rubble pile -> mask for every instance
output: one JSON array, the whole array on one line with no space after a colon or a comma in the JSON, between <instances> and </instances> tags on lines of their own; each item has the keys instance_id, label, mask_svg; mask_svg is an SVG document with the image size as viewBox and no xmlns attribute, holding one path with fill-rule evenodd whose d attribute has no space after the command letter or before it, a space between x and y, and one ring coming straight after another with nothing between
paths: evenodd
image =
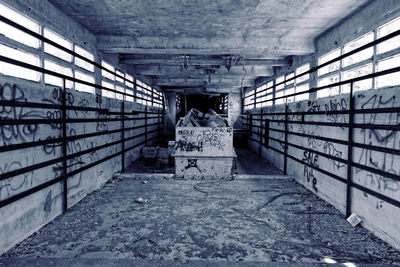
<instances>
[{"instance_id":1,"label":"rubble pile","mask_svg":"<svg viewBox=\"0 0 400 267\"><path fill-rule=\"evenodd\" d=\"M186 116L180 118L176 126L179 127L228 127L229 125L227 120L219 116L214 110L210 109L209 109L207 113L204 113L198 110L193 108L188 112Z\"/></svg>"}]
</instances>

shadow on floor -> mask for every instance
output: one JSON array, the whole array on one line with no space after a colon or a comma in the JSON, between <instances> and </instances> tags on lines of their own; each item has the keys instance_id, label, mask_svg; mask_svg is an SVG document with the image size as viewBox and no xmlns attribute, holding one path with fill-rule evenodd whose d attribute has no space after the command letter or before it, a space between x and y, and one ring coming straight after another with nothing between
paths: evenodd
<instances>
[{"instance_id":1,"label":"shadow on floor","mask_svg":"<svg viewBox=\"0 0 400 267\"><path fill-rule=\"evenodd\" d=\"M247 174L270 175L281 175L284 173L267 160L260 157L253 151L252 152L249 148L241 147L235 149L237 156L237 174Z\"/></svg>"},{"instance_id":2,"label":"shadow on floor","mask_svg":"<svg viewBox=\"0 0 400 267\"><path fill-rule=\"evenodd\" d=\"M239 174L246 174L269 175L282 175L283 173L269 162L265 159L258 157L256 153L248 148L242 147L235 149L237 156L237 168L236 172ZM131 163L132 164L124 171L127 173L175 173L173 157L169 166L168 165L157 162L157 160L146 160L142 157Z\"/></svg>"}]
</instances>

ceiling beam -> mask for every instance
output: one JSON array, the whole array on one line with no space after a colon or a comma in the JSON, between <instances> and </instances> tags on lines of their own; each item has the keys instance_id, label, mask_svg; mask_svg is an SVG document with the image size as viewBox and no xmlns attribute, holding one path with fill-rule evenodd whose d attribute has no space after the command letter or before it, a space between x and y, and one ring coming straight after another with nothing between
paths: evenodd
<instances>
[{"instance_id":1,"label":"ceiling beam","mask_svg":"<svg viewBox=\"0 0 400 267\"><path fill-rule=\"evenodd\" d=\"M246 80L250 80L252 81L256 80L259 76L254 76L244 75L244 73L240 75L233 75L229 76L225 75L211 74L208 75L192 73L175 73L177 74L165 75L160 75L152 76L153 80L162 79L200 79L207 82L207 83L214 82L232 80L241 80L242 78Z\"/></svg>"},{"instance_id":2,"label":"ceiling beam","mask_svg":"<svg viewBox=\"0 0 400 267\"><path fill-rule=\"evenodd\" d=\"M119 63L122 64L155 65L170 65L183 66L185 61L184 56L177 56L174 58L167 59L161 58L120 58ZM291 63L287 60L279 59L256 59L252 58L248 59L244 58L243 60L232 61L231 65L257 65L280 66L287 66ZM189 56L187 60L188 66L194 66L198 65L200 66L223 65L227 65L227 59L221 58L193 58Z\"/></svg>"},{"instance_id":3,"label":"ceiling beam","mask_svg":"<svg viewBox=\"0 0 400 267\"><path fill-rule=\"evenodd\" d=\"M308 55L315 52L313 39L297 38L283 39L278 36L267 36L258 38L254 37L250 38L239 38L235 37L227 38L212 37L208 38L202 37L170 37L148 36L106 35L97 35L98 48L104 52L109 53L124 53L147 54L170 54L183 55L187 54L216 55L240 55L246 57L261 57L265 56L274 57L284 57L288 55Z\"/></svg>"},{"instance_id":4,"label":"ceiling beam","mask_svg":"<svg viewBox=\"0 0 400 267\"><path fill-rule=\"evenodd\" d=\"M216 80L211 80L210 84L209 82L205 80L201 79L184 79L180 78L174 79L164 78L160 78L162 79L153 79L153 85L164 86L169 86L174 87L172 86L183 87L199 87L206 86L229 87L237 87L244 86L249 87L254 86L254 80L244 79L243 80L239 79L225 79L227 78Z\"/></svg>"},{"instance_id":5,"label":"ceiling beam","mask_svg":"<svg viewBox=\"0 0 400 267\"><path fill-rule=\"evenodd\" d=\"M164 92L169 92L180 93L191 94L196 93L194 94L200 93L204 94L211 93L240 93L241 91L241 87L229 87L211 86L207 86L205 87L198 87L180 88L182 87L176 88L172 88L164 89Z\"/></svg>"},{"instance_id":6,"label":"ceiling beam","mask_svg":"<svg viewBox=\"0 0 400 267\"><path fill-rule=\"evenodd\" d=\"M218 68L216 67L203 67L197 68L193 66L189 66L187 70L183 66L145 65L128 65L128 69L133 73L140 75L146 75L153 76L166 75L187 74L210 74L232 76L241 75L245 74L249 76L274 76L273 70L271 66L261 65L246 65L243 70L243 66L233 66L228 70L226 67L222 66Z\"/></svg>"}]
</instances>

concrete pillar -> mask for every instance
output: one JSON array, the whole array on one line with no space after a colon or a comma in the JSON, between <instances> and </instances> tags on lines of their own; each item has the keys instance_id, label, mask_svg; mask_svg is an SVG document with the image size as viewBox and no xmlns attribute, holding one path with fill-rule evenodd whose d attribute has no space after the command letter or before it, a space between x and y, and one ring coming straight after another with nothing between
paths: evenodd
<instances>
[{"instance_id":1,"label":"concrete pillar","mask_svg":"<svg viewBox=\"0 0 400 267\"><path fill-rule=\"evenodd\" d=\"M166 136L170 136L174 137L170 140L174 140L175 127L176 119L176 94L174 93L166 93L166 98L167 102L165 118L164 125L164 132Z\"/></svg>"},{"instance_id":2,"label":"concrete pillar","mask_svg":"<svg viewBox=\"0 0 400 267\"><path fill-rule=\"evenodd\" d=\"M241 128L242 126L242 122L240 118L241 108L242 103L241 100L241 94L239 93L229 93L228 104L228 121L230 125L234 128Z\"/></svg>"}]
</instances>

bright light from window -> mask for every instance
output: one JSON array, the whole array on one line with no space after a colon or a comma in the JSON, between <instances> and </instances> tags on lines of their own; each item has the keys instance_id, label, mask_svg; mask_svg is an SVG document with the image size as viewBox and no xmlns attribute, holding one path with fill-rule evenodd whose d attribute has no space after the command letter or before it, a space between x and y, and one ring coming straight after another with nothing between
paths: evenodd
<instances>
[{"instance_id":1,"label":"bright light from window","mask_svg":"<svg viewBox=\"0 0 400 267\"><path fill-rule=\"evenodd\" d=\"M400 17L399 17L378 28L377 35L378 39L379 38L389 35L391 33L396 31L400 29ZM393 50L399 47L400 47L400 36L397 36L392 38L377 45L377 53L380 54Z\"/></svg>"},{"instance_id":2,"label":"bright light from window","mask_svg":"<svg viewBox=\"0 0 400 267\"><path fill-rule=\"evenodd\" d=\"M125 77L125 74L123 72L116 70L116 74L120 76ZM116 77L116 81L123 83L124 83L124 79L117 76Z\"/></svg>"},{"instance_id":3,"label":"bright light from window","mask_svg":"<svg viewBox=\"0 0 400 267\"><path fill-rule=\"evenodd\" d=\"M108 63L103 60L101 64L103 67L111 71L112 73L111 73L105 70L102 70L102 76L109 79L114 81L115 80L115 76L116 75L112 74L115 73L115 69L112 65Z\"/></svg>"},{"instance_id":4,"label":"bright light from window","mask_svg":"<svg viewBox=\"0 0 400 267\"><path fill-rule=\"evenodd\" d=\"M81 80L91 83L95 84L95 80L93 76L77 71L75 71L75 78ZM80 83L75 83L75 88L76 90L90 93L94 94L95 92L95 88L91 86Z\"/></svg>"},{"instance_id":5,"label":"bright light from window","mask_svg":"<svg viewBox=\"0 0 400 267\"><path fill-rule=\"evenodd\" d=\"M132 76L128 74L125 74L126 81L125 82L126 86L131 87L129 88L133 88L134 86L133 81L134 83L134 80Z\"/></svg>"},{"instance_id":6,"label":"bright light from window","mask_svg":"<svg viewBox=\"0 0 400 267\"><path fill-rule=\"evenodd\" d=\"M7 75L25 79L37 82L41 81L41 73L15 65L3 62L0 62L0 73ZM15 60L21 60L25 63L40 67L41 66L41 62L39 57L33 54L8 46L4 45L0 43L0 55L11 58Z\"/></svg>"},{"instance_id":7,"label":"bright light from window","mask_svg":"<svg viewBox=\"0 0 400 267\"><path fill-rule=\"evenodd\" d=\"M126 101L133 102L134 100L133 95L133 91L128 89L126 89L126 94L128 95L125 95L125 99Z\"/></svg>"},{"instance_id":8,"label":"bright light from window","mask_svg":"<svg viewBox=\"0 0 400 267\"><path fill-rule=\"evenodd\" d=\"M343 59L343 67L346 67L351 65L362 61L373 57L373 47L370 47L354 54ZM373 42L374 38L374 36L373 32L371 32L355 40L344 45L343 53L347 53L369 43Z\"/></svg>"},{"instance_id":9,"label":"bright light from window","mask_svg":"<svg viewBox=\"0 0 400 267\"><path fill-rule=\"evenodd\" d=\"M117 85L116 85L115 89L118 91L123 93L125 91L124 88L124 87ZM116 99L123 100L123 94L117 93L116 94Z\"/></svg>"},{"instance_id":10,"label":"bright light from window","mask_svg":"<svg viewBox=\"0 0 400 267\"><path fill-rule=\"evenodd\" d=\"M281 85L276 86L276 90L279 90L284 88L284 83L281 82L284 82L285 80L285 76L283 76L285 75L281 76L277 78L275 83L276 85L280 83L282 83Z\"/></svg>"},{"instance_id":11,"label":"bright light from window","mask_svg":"<svg viewBox=\"0 0 400 267\"><path fill-rule=\"evenodd\" d=\"M73 77L71 68L68 68L54 62L47 60L45 60L44 64L44 68L48 70L53 71L66 76ZM45 83L48 84L59 86L59 87L63 87L63 80L62 78L47 74L45 74ZM68 88L73 88L73 81L69 80L66 79L65 84L67 89Z\"/></svg>"},{"instance_id":12,"label":"bright light from window","mask_svg":"<svg viewBox=\"0 0 400 267\"><path fill-rule=\"evenodd\" d=\"M400 85L400 72L396 72L391 74L380 76L375 78L376 85L376 88L388 87L389 86ZM377 71L382 71L396 67L400 67L400 54L398 54L398 55L378 61L377 66Z\"/></svg>"},{"instance_id":13,"label":"bright light from window","mask_svg":"<svg viewBox=\"0 0 400 267\"><path fill-rule=\"evenodd\" d=\"M94 65L84 60L77 57L75 57L75 65L76 65L91 72L94 72ZM80 55L92 61L94 61L94 55L86 50L77 45L75 45L75 52Z\"/></svg>"},{"instance_id":14,"label":"bright light from window","mask_svg":"<svg viewBox=\"0 0 400 267\"><path fill-rule=\"evenodd\" d=\"M301 92L305 92L309 90L309 85L310 84L306 83L298 86L296 86L296 93ZM304 94L296 95L295 97L295 101L300 101L309 99L309 93L302 93Z\"/></svg>"},{"instance_id":15,"label":"bright light from window","mask_svg":"<svg viewBox=\"0 0 400 267\"><path fill-rule=\"evenodd\" d=\"M36 48L40 48L40 40L26 33L3 22L0 22L0 34L31 47ZM5 5L0 2L0 14L5 17L30 30L36 33L40 34L40 26L37 22L33 20L13 9Z\"/></svg>"},{"instance_id":16,"label":"bright light from window","mask_svg":"<svg viewBox=\"0 0 400 267\"><path fill-rule=\"evenodd\" d=\"M72 42L69 41L59 34L52 31L46 28L44 28L44 37L70 50L72 50L73 46ZM71 54L53 46L45 42L44 45L44 51L47 53L64 60L68 62L72 62L72 58L73 58Z\"/></svg>"},{"instance_id":17,"label":"bright light from window","mask_svg":"<svg viewBox=\"0 0 400 267\"><path fill-rule=\"evenodd\" d=\"M339 93L339 86L335 86L335 87L328 88L317 91L317 97L320 98L329 96L338 95ZM331 76L321 79L318 80L318 87L320 87L335 83L339 82L339 74Z\"/></svg>"},{"instance_id":18,"label":"bright light from window","mask_svg":"<svg viewBox=\"0 0 400 267\"><path fill-rule=\"evenodd\" d=\"M319 61L319 65L321 65L340 56L341 54L341 48L334 50L320 57L318 61ZM339 70L340 66L340 61L336 61L318 70L318 76L321 76L326 74L332 72Z\"/></svg>"},{"instance_id":19,"label":"bright light from window","mask_svg":"<svg viewBox=\"0 0 400 267\"><path fill-rule=\"evenodd\" d=\"M295 73L296 75L297 76L309 70L310 70L310 64L305 64L296 69ZM306 74L301 76L297 78L296 79L296 83L300 83L309 79L309 74Z\"/></svg>"},{"instance_id":20,"label":"bright light from window","mask_svg":"<svg viewBox=\"0 0 400 267\"><path fill-rule=\"evenodd\" d=\"M371 63L360 67L343 72L342 73L342 81L343 81L370 74L373 72L372 63ZM353 83L353 92L364 90L372 89L372 79L370 78ZM346 93L350 93L350 84L344 84L346 85L342 85L342 94Z\"/></svg>"},{"instance_id":21,"label":"bright light from window","mask_svg":"<svg viewBox=\"0 0 400 267\"><path fill-rule=\"evenodd\" d=\"M109 91L105 89L102 89L102 95L109 98L115 98L115 92ZM114 91L115 87L114 89L114 84L108 82L102 81L102 86L106 88L113 89Z\"/></svg>"},{"instance_id":22,"label":"bright light from window","mask_svg":"<svg viewBox=\"0 0 400 267\"><path fill-rule=\"evenodd\" d=\"M287 80L288 80L294 77L294 73L289 73L291 74L287 74L286 79ZM287 85L293 84L294 82L294 80L289 80L291 81L287 81L286 84Z\"/></svg>"}]
</instances>

